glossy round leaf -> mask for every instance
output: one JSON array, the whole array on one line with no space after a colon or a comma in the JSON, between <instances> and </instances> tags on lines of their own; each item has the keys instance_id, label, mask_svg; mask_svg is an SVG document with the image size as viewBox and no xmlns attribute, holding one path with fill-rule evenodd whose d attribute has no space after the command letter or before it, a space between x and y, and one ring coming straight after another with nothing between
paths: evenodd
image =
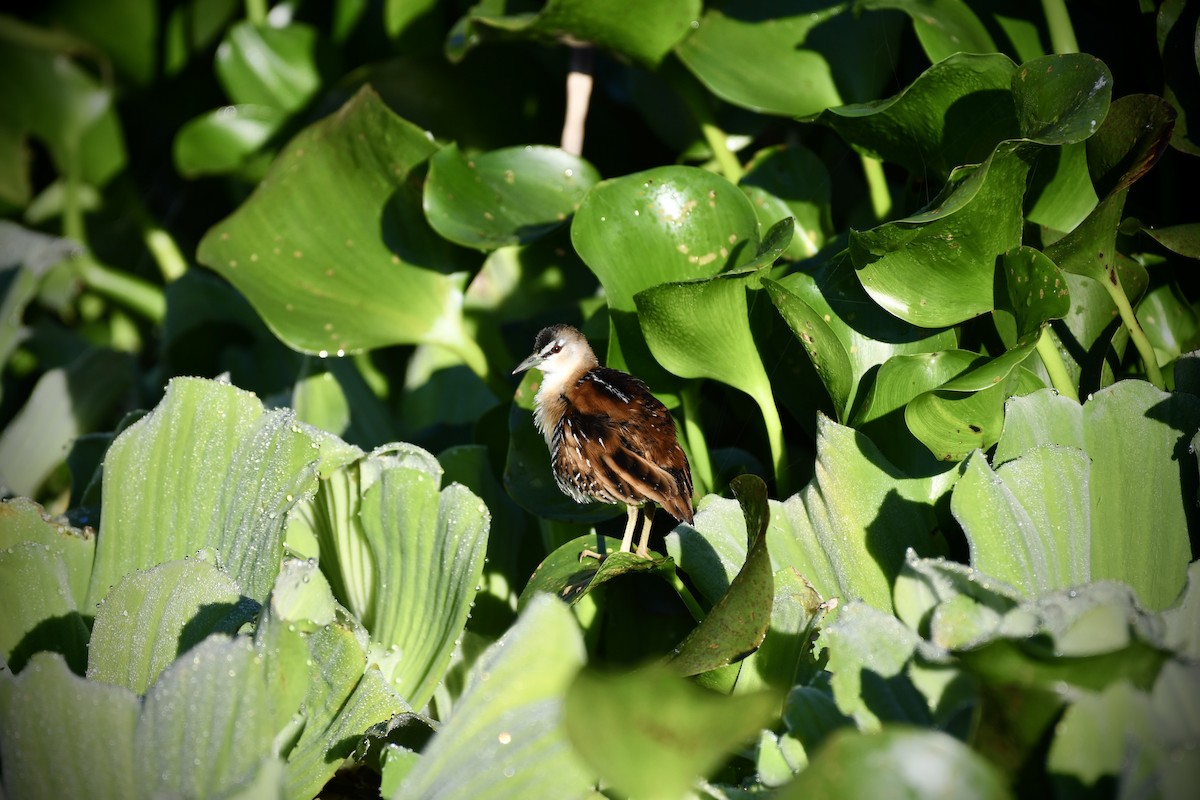
<instances>
[{"instance_id":1,"label":"glossy round leaf","mask_svg":"<svg viewBox=\"0 0 1200 800\"><path fill-rule=\"evenodd\" d=\"M1019 128L1023 137L1045 144L1060 145L1075 143L1086 139L1096 132L1107 114L1111 98L1113 78L1105 64L1093 56L1081 53L1041 57L1022 64L1012 77L1013 96Z\"/></svg>"},{"instance_id":2,"label":"glossy round leaf","mask_svg":"<svg viewBox=\"0 0 1200 800\"><path fill-rule=\"evenodd\" d=\"M453 144L436 152L430 161L429 174L425 184L423 206L430 225L445 238L464 246L488 250L507 245L522 244L543 236L564 223L574 212L585 194L600 178L590 163L556 148L537 146L504 149L474 156L466 156Z\"/></svg>"},{"instance_id":3,"label":"glossy round leaf","mask_svg":"<svg viewBox=\"0 0 1200 800\"><path fill-rule=\"evenodd\" d=\"M958 180L927 211L862 232L851 232L850 251L861 283L874 300L890 312L914 325L937 327L956 324L994 309L994 276L997 256L1021 244L1023 220L1022 199L1029 165L1018 142L999 145L987 161Z\"/></svg>"},{"instance_id":4,"label":"glossy round leaf","mask_svg":"<svg viewBox=\"0 0 1200 800\"><path fill-rule=\"evenodd\" d=\"M255 25L243 20L230 28L217 49L216 72L231 100L236 104L264 105L285 112L293 112L302 108L320 87L321 79L316 62L317 30L311 26L296 22L281 28Z\"/></svg>"},{"instance_id":5,"label":"glossy round leaf","mask_svg":"<svg viewBox=\"0 0 1200 800\"><path fill-rule=\"evenodd\" d=\"M967 4L959 0L863 0L857 6L870 9L896 9L908 14L912 21L914 30L930 62L937 63L958 53L990 53L998 50L985 26Z\"/></svg>"}]
</instances>

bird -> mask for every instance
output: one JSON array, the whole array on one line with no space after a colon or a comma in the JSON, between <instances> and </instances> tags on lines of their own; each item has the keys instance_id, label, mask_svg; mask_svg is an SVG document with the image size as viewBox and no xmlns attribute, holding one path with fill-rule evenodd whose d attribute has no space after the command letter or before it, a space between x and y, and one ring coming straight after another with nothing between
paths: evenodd
<instances>
[{"instance_id":1,"label":"bird","mask_svg":"<svg viewBox=\"0 0 1200 800\"><path fill-rule=\"evenodd\" d=\"M552 471L560 491L581 504L594 501L626 505L628 518L620 552L630 552L639 512L644 518L636 556L648 558L647 546L654 503L663 508L677 520L691 524L694 519L692 501L693 485L688 460L678 441L674 422L669 412L642 380L619 370L601 366L585 336L577 329L565 323L542 328L535 339L533 352L513 369L514 375L536 367L544 375L535 397L534 423L550 450Z\"/></svg>"}]
</instances>

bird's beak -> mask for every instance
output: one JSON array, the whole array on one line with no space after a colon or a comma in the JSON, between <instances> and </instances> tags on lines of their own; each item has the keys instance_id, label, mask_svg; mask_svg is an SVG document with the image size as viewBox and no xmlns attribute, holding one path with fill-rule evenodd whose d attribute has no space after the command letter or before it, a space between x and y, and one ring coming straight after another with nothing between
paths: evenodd
<instances>
[{"instance_id":1,"label":"bird's beak","mask_svg":"<svg viewBox=\"0 0 1200 800\"><path fill-rule=\"evenodd\" d=\"M517 374L539 365L543 360L539 353L533 353L521 362L512 372L513 375Z\"/></svg>"}]
</instances>

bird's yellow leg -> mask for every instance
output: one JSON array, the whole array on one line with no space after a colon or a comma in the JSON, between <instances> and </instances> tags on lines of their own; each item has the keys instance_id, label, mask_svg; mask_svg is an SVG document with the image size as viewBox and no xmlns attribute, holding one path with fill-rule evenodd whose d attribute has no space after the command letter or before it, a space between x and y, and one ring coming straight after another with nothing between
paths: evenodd
<instances>
[{"instance_id":1,"label":"bird's yellow leg","mask_svg":"<svg viewBox=\"0 0 1200 800\"><path fill-rule=\"evenodd\" d=\"M648 503L643 509L643 523L636 555L643 558L648 558L648 541L652 525L652 519L654 511L654 506Z\"/></svg>"},{"instance_id":2,"label":"bird's yellow leg","mask_svg":"<svg viewBox=\"0 0 1200 800\"><path fill-rule=\"evenodd\" d=\"M636 527L637 518L640 510L637 506L627 506L628 519L626 529L621 543L620 552L631 552L633 534Z\"/></svg>"}]
</instances>

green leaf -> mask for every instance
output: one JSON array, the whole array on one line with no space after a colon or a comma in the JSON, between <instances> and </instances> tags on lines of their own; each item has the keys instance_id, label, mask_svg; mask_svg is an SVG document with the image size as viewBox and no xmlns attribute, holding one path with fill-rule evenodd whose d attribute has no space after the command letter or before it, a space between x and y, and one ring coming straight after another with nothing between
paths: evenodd
<instances>
[{"instance_id":1,"label":"green leaf","mask_svg":"<svg viewBox=\"0 0 1200 800\"><path fill-rule=\"evenodd\" d=\"M274 333L293 348L316 355L338 354L399 343L436 342L467 355L473 367L486 374L478 348L461 327L462 276L454 274L462 258L429 228L420 207L419 190L408 182L413 169L437 149L421 130L391 113L370 89L363 89L334 115L311 126L291 141L276 161L268 177L242 206L208 232L199 246L198 259L230 281L248 299ZM327 198L339 198L331 207Z\"/></svg>"},{"instance_id":2,"label":"green leaf","mask_svg":"<svg viewBox=\"0 0 1200 800\"><path fill-rule=\"evenodd\" d=\"M260 150L281 127L286 119L279 110L271 106L243 104L230 106L207 112L185 123L176 135L173 144L173 157L176 168L183 176L189 178L238 172L250 166Z\"/></svg>"},{"instance_id":3,"label":"green leaf","mask_svg":"<svg viewBox=\"0 0 1200 800\"><path fill-rule=\"evenodd\" d=\"M586 0L551 0L535 12L526 11L521 3L502 4L479 3L455 27L447 44L448 55L455 60L463 58L469 48L490 30L497 34L589 44L613 51L647 68L656 67L669 53L674 45L689 32L701 9L700 0L654 0L633 5L590 2Z\"/></svg>"},{"instance_id":4,"label":"green leaf","mask_svg":"<svg viewBox=\"0 0 1200 800\"><path fill-rule=\"evenodd\" d=\"M956 171L944 192L927 211L863 232L851 232L850 251L860 280L869 295L887 310L910 323L926 327L953 325L992 310L996 261L1002 254L1020 245L1023 220L1022 199L1029 166L1025 143L1001 143L981 166Z\"/></svg>"},{"instance_id":5,"label":"green leaf","mask_svg":"<svg viewBox=\"0 0 1200 800\"><path fill-rule=\"evenodd\" d=\"M889 46L899 32L899 18L889 19L871 15L870 24L864 24L841 3L816 7L804 0L732 5L707 8L697 29L676 48L676 54L713 94L726 101L755 111L786 116L805 116L848 101L864 100L876 96L886 78L885 61L866 61L854 54L873 53Z\"/></svg>"},{"instance_id":6,"label":"green leaf","mask_svg":"<svg viewBox=\"0 0 1200 800\"><path fill-rule=\"evenodd\" d=\"M1083 406L1045 390L1009 401L1003 434L993 459L996 465L1027 457L1040 446L1070 447L1085 452L1090 462L1085 473L1065 473L1045 480L1066 483L1052 488L1040 483L1024 483L1022 505L1044 502L1035 498L1052 491L1049 497L1079 496L1087 499L1091 579L1121 580L1134 588L1145 607L1161 610L1174 602L1183 588L1190 551L1187 531L1195 524L1196 461L1182 456L1200 424L1200 399L1188 394L1166 394L1141 381L1124 381L1094 394ZM989 554L978 567L1001 578L1010 557L988 550L984 507L964 501L956 505L973 546ZM1001 513L996 505L987 505L991 513Z\"/></svg>"},{"instance_id":7,"label":"green leaf","mask_svg":"<svg viewBox=\"0 0 1200 800\"><path fill-rule=\"evenodd\" d=\"M124 575L167 561L184 558L205 547L214 548L218 563L245 596L262 602L277 574L282 545L282 529L287 513L301 497L315 490L320 439L306 432L287 410L265 411L259 398L224 384L197 379L174 378L157 408L114 439L105 459L101 527L87 603L94 607Z\"/></svg>"},{"instance_id":8,"label":"green leaf","mask_svg":"<svg viewBox=\"0 0 1200 800\"><path fill-rule=\"evenodd\" d=\"M949 797L998 800L1012 796L1005 777L990 763L967 746L945 733L894 726L876 733L838 732L811 760L804 772L775 795L781 800L799 800L816 797Z\"/></svg>"},{"instance_id":9,"label":"green leaf","mask_svg":"<svg viewBox=\"0 0 1200 800\"><path fill-rule=\"evenodd\" d=\"M86 667L89 632L80 611L84 604L95 551L95 533L51 521L39 505L25 498L14 498L0 503L0 603L8 612L0 618L0 652L12 672L18 672L36 651L49 650L61 653L72 670L82 675Z\"/></svg>"},{"instance_id":10,"label":"green leaf","mask_svg":"<svg viewBox=\"0 0 1200 800\"><path fill-rule=\"evenodd\" d=\"M539 596L529 603L514 626L474 663L467 688L449 720L439 728L392 797L426 797L519 798L555 800L584 794L594 779L569 744L563 718L564 695L584 661L583 642L576 623L566 605L551 597Z\"/></svg>"},{"instance_id":11,"label":"green leaf","mask_svg":"<svg viewBox=\"0 0 1200 800\"><path fill-rule=\"evenodd\" d=\"M6 670L0 677L0 757L5 765L4 785L7 796L124 798L137 796L141 787L134 740L139 711L139 698L127 689L86 680L72 673L60 654L37 653L17 676Z\"/></svg>"},{"instance_id":12,"label":"green leaf","mask_svg":"<svg viewBox=\"0 0 1200 800\"><path fill-rule=\"evenodd\" d=\"M748 263L759 254L758 220L751 202L737 187L705 169L670 165L601 182L588 193L575 216L570 235L576 251L602 283L615 336L609 341L609 366L626 367L655 386L661 370L645 348L634 295L664 283L710 277Z\"/></svg>"},{"instance_id":13,"label":"green leaf","mask_svg":"<svg viewBox=\"0 0 1200 800\"><path fill-rule=\"evenodd\" d=\"M860 599L881 611L892 611L891 588L904 563L905 551L911 546L921 553L934 554L942 547L933 534L937 527L933 506L948 488L950 477L909 478L892 466L865 436L819 416L815 477L805 488L772 511L767 544L778 568L791 567L812 584L821 598Z\"/></svg>"},{"instance_id":14,"label":"green leaf","mask_svg":"<svg viewBox=\"0 0 1200 800\"><path fill-rule=\"evenodd\" d=\"M217 51L215 66L218 78L233 103L264 106L286 112L299 111L320 89L321 80L316 61L317 29L303 23L293 22L284 27L257 26L247 20L235 24L227 32Z\"/></svg>"},{"instance_id":15,"label":"green leaf","mask_svg":"<svg viewBox=\"0 0 1200 800\"><path fill-rule=\"evenodd\" d=\"M630 797L667 800L682 797L698 779L711 774L737 746L746 743L775 717L780 698L769 692L730 697L704 690L659 667L621 674L584 670L573 680L565 699L566 727L574 748L609 785Z\"/></svg>"},{"instance_id":16,"label":"green leaf","mask_svg":"<svg viewBox=\"0 0 1200 800\"><path fill-rule=\"evenodd\" d=\"M194 559L165 562L145 571L131 574L109 591L97 612L89 648L87 678L127 688L139 695L145 694L165 667L213 633L234 634L241 625L252 618L255 610L252 604L242 604L239 592L233 581L202 556L203 552Z\"/></svg>"},{"instance_id":17,"label":"green leaf","mask_svg":"<svg viewBox=\"0 0 1200 800\"><path fill-rule=\"evenodd\" d=\"M1173 651L1194 659L1200 654L1200 561L1193 561L1188 569L1186 586L1175 604L1163 612L1167 641Z\"/></svg>"},{"instance_id":18,"label":"green leaf","mask_svg":"<svg viewBox=\"0 0 1200 800\"><path fill-rule=\"evenodd\" d=\"M1001 260L1002 269L997 270L997 311L1012 318L1018 338L1040 331L1045 322L1065 317L1070 311L1071 305L1069 289L1064 275L1051 260L1038 250L1026 246L1022 246L1004 254Z\"/></svg>"},{"instance_id":19,"label":"green leaf","mask_svg":"<svg viewBox=\"0 0 1200 800\"><path fill-rule=\"evenodd\" d=\"M1023 137L1043 144L1064 145L1080 142L1095 133L1107 114L1111 100L1113 78L1106 65L1098 59L1085 53L1070 53L1033 59L1021 65L1012 78L1013 96L1019 128Z\"/></svg>"},{"instance_id":20,"label":"green leaf","mask_svg":"<svg viewBox=\"0 0 1200 800\"><path fill-rule=\"evenodd\" d=\"M666 666L679 675L688 676L710 671L739 660L758 648L766 635L771 622L774 588L770 555L767 546L767 532L770 515L768 507L765 484L758 476L744 475L734 479L731 485L744 515L749 546L742 568L730 583L728 589L703 620L666 659Z\"/></svg>"},{"instance_id":21,"label":"green leaf","mask_svg":"<svg viewBox=\"0 0 1200 800\"><path fill-rule=\"evenodd\" d=\"M958 53L992 53L998 49L980 20L963 0L858 0L855 9L896 9L904 12L911 18L914 30L928 59L935 64Z\"/></svg>"},{"instance_id":22,"label":"green leaf","mask_svg":"<svg viewBox=\"0 0 1200 800\"><path fill-rule=\"evenodd\" d=\"M47 235L18 225L8 220L0 220L0 334L0 363L6 363L26 333L24 324L25 310L37 295L42 279L56 264L79 252L79 246L67 239ZM0 182L0 197L4 187Z\"/></svg>"},{"instance_id":23,"label":"green leaf","mask_svg":"<svg viewBox=\"0 0 1200 800\"><path fill-rule=\"evenodd\" d=\"M508 245L523 244L539 238L565 222L574 212L588 190L600 180L599 173L586 161L556 148L543 146L513 147L472 156L464 154L452 143L433 155L424 189L423 206L430 225L442 236L465 247L489 250Z\"/></svg>"},{"instance_id":24,"label":"green leaf","mask_svg":"<svg viewBox=\"0 0 1200 800\"><path fill-rule=\"evenodd\" d=\"M832 108L821 112L814 120L835 130L856 149L878 159L899 164L915 175L944 179L958 166L984 162L1001 141L1018 137L1015 105L1010 89L1017 68L1008 57L995 53L973 55L960 53L935 63L893 98ZM988 119L988 125L978 125L979 119Z\"/></svg>"},{"instance_id":25,"label":"green leaf","mask_svg":"<svg viewBox=\"0 0 1200 800\"><path fill-rule=\"evenodd\" d=\"M846 420L857 403L865 375L894 355L943 350L957 346L957 335L951 330L930 332L915 328L884 311L869 298L851 272L846 259L835 259L820 266L814 273L796 272L777 281L764 280L763 284L780 313L804 347L830 395L840 419Z\"/></svg>"},{"instance_id":26,"label":"green leaf","mask_svg":"<svg viewBox=\"0 0 1200 800\"><path fill-rule=\"evenodd\" d=\"M62 462L70 443L80 435L91 432L111 413L133 382L133 363L127 354L95 347L86 351L65 368L53 368L41 376L24 406L0 433L0 483L8 492L33 496L45 479Z\"/></svg>"},{"instance_id":27,"label":"green leaf","mask_svg":"<svg viewBox=\"0 0 1200 800\"><path fill-rule=\"evenodd\" d=\"M739 185L754 204L762 228L767 229L789 216L794 219L794 234L785 257L799 261L817 254L833 231L831 215L831 181L827 167L813 151L798 145L765 147L753 156Z\"/></svg>"},{"instance_id":28,"label":"green leaf","mask_svg":"<svg viewBox=\"0 0 1200 800\"><path fill-rule=\"evenodd\" d=\"M542 561L521 592L519 607L523 608L538 594L551 594L573 606L589 593L613 578L635 573L666 574L668 581L674 573L674 566L669 559L643 558L631 553L619 552L620 540L612 537L593 535L586 535L559 546Z\"/></svg>"},{"instance_id":29,"label":"green leaf","mask_svg":"<svg viewBox=\"0 0 1200 800\"><path fill-rule=\"evenodd\" d=\"M154 758L142 760L134 776L140 791L155 794L210 796L232 792L254 783L267 761L274 759L273 739L276 732L270 712L271 704L263 660L258 658L249 640L215 635L201 642L186 658L176 660L165 669L145 697L133 739L135 753L154 753Z\"/></svg>"}]
</instances>

